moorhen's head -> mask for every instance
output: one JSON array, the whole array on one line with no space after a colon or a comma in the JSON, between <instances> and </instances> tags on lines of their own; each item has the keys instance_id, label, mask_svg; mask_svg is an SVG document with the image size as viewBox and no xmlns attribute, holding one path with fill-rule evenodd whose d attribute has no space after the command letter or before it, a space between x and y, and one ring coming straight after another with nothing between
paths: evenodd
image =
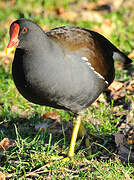
<instances>
[{"instance_id":1,"label":"moorhen's head","mask_svg":"<svg viewBox=\"0 0 134 180\"><path fill-rule=\"evenodd\" d=\"M7 51L10 51L15 48L19 48L24 49L22 48L28 49L34 44L36 43L34 42L38 43L39 39L43 37L44 36L44 32L43 31L38 25L31 21L23 18L23 19L16 20L16 21L11 24L9 33L10 35L10 41L7 47ZM43 36L40 35L43 34Z\"/></svg>"}]
</instances>

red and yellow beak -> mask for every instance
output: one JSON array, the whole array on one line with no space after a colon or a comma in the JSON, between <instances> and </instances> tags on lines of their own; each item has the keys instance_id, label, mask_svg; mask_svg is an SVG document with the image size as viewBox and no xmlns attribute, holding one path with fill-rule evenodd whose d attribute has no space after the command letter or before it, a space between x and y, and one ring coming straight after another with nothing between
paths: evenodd
<instances>
[{"instance_id":1,"label":"red and yellow beak","mask_svg":"<svg viewBox=\"0 0 134 180\"><path fill-rule=\"evenodd\" d=\"M11 53L16 47L17 49L17 47L19 43L18 35L19 33L20 28L18 24L16 23L12 24L11 26L9 34L10 32L10 40L7 47L6 52L7 55Z\"/></svg>"}]
</instances>

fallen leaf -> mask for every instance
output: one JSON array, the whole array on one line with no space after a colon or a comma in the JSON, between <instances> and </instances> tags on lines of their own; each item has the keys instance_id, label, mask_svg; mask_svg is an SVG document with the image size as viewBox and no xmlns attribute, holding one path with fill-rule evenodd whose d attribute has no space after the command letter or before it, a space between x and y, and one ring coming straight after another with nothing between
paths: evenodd
<instances>
[{"instance_id":1,"label":"fallen leaf","mask_svg":"<svg viewBox=\"0 0 134 180\"><path fill-rule=\"evenodd\" d=\"M9 147L13 147L15 145L15 141L13 140L8 139L10 138L4 138L0 143L0 152L7 150Z\"/></svg>"},{"instance_id":2,"label":"fallen leaf","mask_svg":"<svg viewBox=\"0 0 134 180\"><path fill-rule=\"evenodd\" d=\"M60 119L60 115L56 112L55 111L52 111L48 112L44 114L42 114L42 115L44 119L45 120L50 119L57 120L55 119Z\"/></svg>"},{"instance_id":3,"label":"fallen leaf","mask_svg":"<svg viewBox=\"0 0 134 180\"><path fill-rule=\"evenodd\" d=\"M4 138L0 143L0 151L2 151L8 149L10 145L10 140L8 138Z\"/></svg>"},{"instance_id":4,"label":"fallen leaf","mask_svg":"<svg viewBox=\"0 0 134 180\"><path fill-rule=\"evenodd\" d=\"M64 8L57 8L56 11L57 15L62 15L64 12Z\"/></svg>"},{"instance_id":5,"label":"fallen leaf","mask_svg":"<svg viewBox=\"0 0 134 180\"><path fill-rule=\"evenodd\" d=\"M114 82L107 88L112 91L112 92L120 90L123 86L124 84L120 82L116 81L112 81Z\"/></svg>"},{"instance_id":6,"label":"fallen leaf","mask_svg":"<svg viewBox=\"0 0 134 180\"><path fill-rule=\"evenodd\" d=\"M108 88L109 92L110 90L110 94L112 97L112 99L117 100L125 96L123 89L124 85L125 84L117 81L113 81L113 82Z\"/></svg>"}]
</instances>

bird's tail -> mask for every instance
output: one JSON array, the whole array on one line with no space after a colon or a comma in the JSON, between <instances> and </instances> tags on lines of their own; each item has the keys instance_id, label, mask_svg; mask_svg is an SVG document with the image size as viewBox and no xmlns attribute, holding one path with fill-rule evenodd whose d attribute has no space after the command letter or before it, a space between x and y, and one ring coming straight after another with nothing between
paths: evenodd
<instances>
[{"instance_id":1,"label":"bird's tail","mask_svg":"<svg viewBox=\"0 0 134 180\"><path fill-rule=\"evenodd\" d=\"M133 62L132 61L129 57L128 59L128 55L127 57L124 53L117 51L119 52L115 51L117 52L113 52L113 59L116 60L121 61L125 64L129 64Z\"/></svg>"}]
</instances>

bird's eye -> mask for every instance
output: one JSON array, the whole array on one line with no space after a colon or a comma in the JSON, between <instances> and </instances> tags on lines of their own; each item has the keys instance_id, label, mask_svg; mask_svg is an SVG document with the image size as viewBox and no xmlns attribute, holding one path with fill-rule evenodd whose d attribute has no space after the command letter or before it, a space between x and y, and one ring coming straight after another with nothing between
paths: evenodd
<instances>
[{"instance_id":1,"label":"bird's eye","mask_svg":"<svg viewBox=\"0 0 134 180\"><path fill-rule=\"evenodd\" d=\"M27 33L28 30L25 26L22 31L23 33Z\"/></svg>"}]
</instances>

